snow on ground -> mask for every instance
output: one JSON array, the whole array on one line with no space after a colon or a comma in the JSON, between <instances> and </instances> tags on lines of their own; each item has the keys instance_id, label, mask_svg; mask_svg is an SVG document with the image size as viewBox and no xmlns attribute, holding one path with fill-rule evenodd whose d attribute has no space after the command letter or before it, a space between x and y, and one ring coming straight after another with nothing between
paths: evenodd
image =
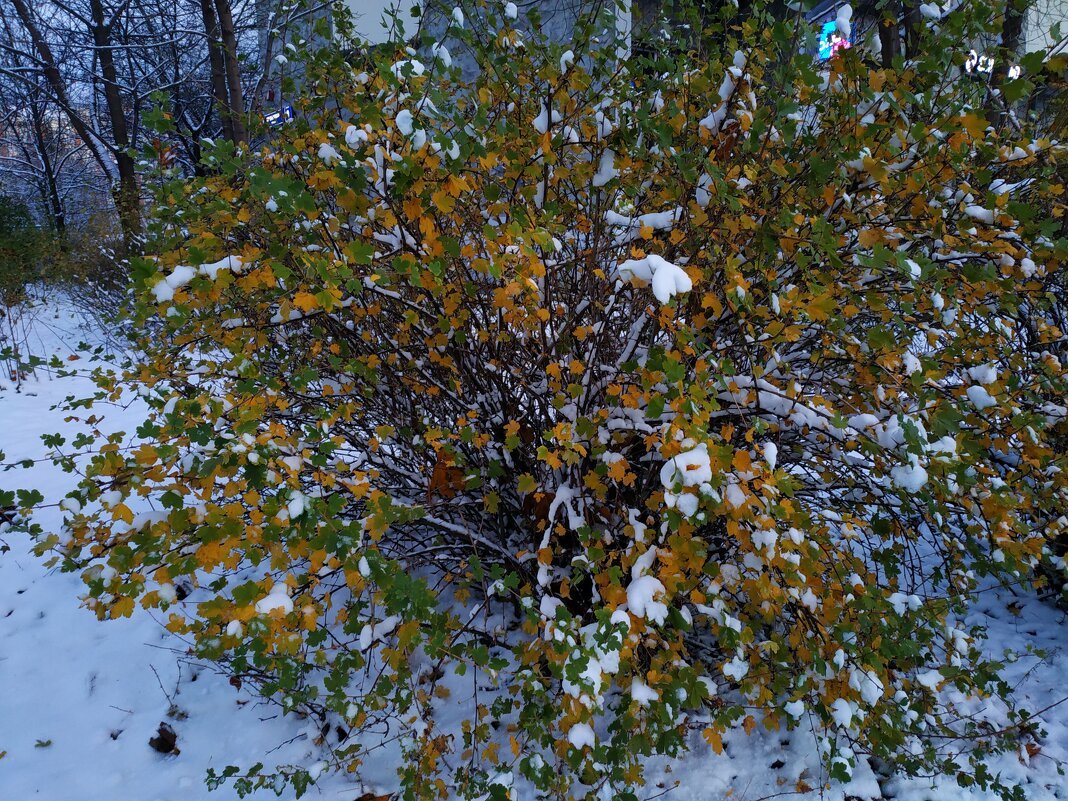
<instances>
[{"instance_id":1,"label":"snow on ground","mask_svg":"<svg viewBox=\"0 0 1068 801\"><path fill-rule=\"evenodd\" d=\"M823 786L827 779L816 756L814 737L802 727L791 732L767 733L758 728L750 737L739 730L724 736L724 754L713 754L697 733L691 737L692 754L673 768L667 760L657 760L659 791L679 785L665 797L674 801L762 801L774 797L813 801L893 800L898 801L996 801L995 792L960 788L950 780L876 776L868 764L859 764L849 785ZM991 771L1002 776L1006 783L1021 784L1027 801L1051 801L1068 799L1068 777L1059 773L1059 767L1068 763L1068 615L1032 595L992 588L981 595L970 617L988 629L987 651L990 655L1010 661L1003 673L1020 705L1038 713L1034 718L1046 734L1022 742L1019 753L1006 753L991 761ZM999 703L972 707L974 713L1007 726ZM1046 652L1043 658L1028 653L1028 648ZM796 792L798 787L811 787L811 792Z\"/></svg>"},{"instance_id":2,"label":"snow on ground","mask_svg":"<svg viewBox=\"0 0 1068 801\"><path fill-rule=\"evenodd\" d=\"M0 801L114 801L228 801L238 796L230 785L210 794L203 781L209 767L314 763L322 758L309 721L282 716L277 708L229 684L227 678L186 659L184 645L141 609L131 619L102 623L79 605L80 578L48 568L29 552L30 543L19 534L0 534L11 550L0 554L0 753ZM962 790L943 780L878 779L867 764L859 766L850 785L826 787L811 732L768 732L758 729L750 737L738 730L724 738L725 752L713 755L696 731L691 738L692 754L679 763L660 758L649 765L649 784L641 798L661 796L678 801L756 801L774 796L823 801L890 798L911 801L993 801L993 794ZM1032 801L1068 800L1068 779L1058 774L1058 763L1068 761L1068 703L1057 703L1068 694L1068 623L1063 613L1033 597L995 589L983 594L972 614L989 628L991 651L1022 654L1005 672L1020 701L1036 711L1046 733L1019 754L1003 755L992 767L1010 781L1025 783L1025 796ZM89 392L87 378L52 378L43 370L16 392L9 382L0 384L0 447L10 461L44 454L39 435L72 427L53 406L68 395ZM60 307L37 314L32 343L36 354L66 356L86 332L70 321L70 311ZM357 800L367 790L379 792L393 788L394 759L370 760L366 786L339 776L325 776L306 798ZM73 480L48 463L0 474L0 487L36 487L54 502L66 492ZM180 754L161 755L147 744L163 721L175 729ZM137 409L113 412L109 427L131 429L136 423ZM52 507L40 520L47 527L58 526L61 514ZM1029 645L1050 652L1044 659L1025 653ZM274 792L261 791L254 798L275 798Z\"/></svg>"},{"instance_id":3,"label":"snow on ground","mask_svg":"<svg viewBox=\"0 0 1068 801\"><path fill-rule=\"evenodd\" d=\"M219 770L231 764L246 768L261 760L266 764L312 764L320 758L305 721L292 717L283 719L277 708L231 686L226 678L185 659L185 645L139 608L131 618L103 623L79 604L83 587L79 576L50 569L30 552L30 542L22 535L8 532L0 537L11 549L0 555L0 753L0 801L85 801L189 801L206 797L226 801L238 797L231 786L209 793L203 781L209 767ZM88 394L93 387L87 378L53 378L40 369L16 392L10 382L0 378L0 447L8 461L44 455L40 434L74 429L53 406L70 394ZM71 322L69 308L42 315L29 343L37 356L47 351L66 359L85 332ZM46 462L27 470L0 471L0 488L35 487L55 502L73 486L73 479ZM361 787L338 777L306 797L348 800L360 796ZM175 729L179 754L163 755L148 745L162 721ZM131 429L136 423L137 409L116 411L104 427ZM62 514L52 507L40 519L46 527L58 526ZM255 798L275 798L274 792L260 792Z\"/></svg>"}]
</instances>

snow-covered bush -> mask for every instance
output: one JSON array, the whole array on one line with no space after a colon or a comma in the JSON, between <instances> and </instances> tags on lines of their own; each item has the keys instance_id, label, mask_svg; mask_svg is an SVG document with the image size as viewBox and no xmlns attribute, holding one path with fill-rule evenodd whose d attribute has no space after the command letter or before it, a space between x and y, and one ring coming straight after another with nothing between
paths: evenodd
<instances>
[{"instance_id":1,"label":"snow-covered bush","mask_svg":"<svg viewBox=\"0 0 1068 801\"><path fill-rule=\"evenodd\" d=\"M811 727L821 733L832 777L844 778L862 753L912 772L942 771L990 784L980 756L1013 738L957 714L953 700L1003 691L960 615L983 577L1021 582L1064 526L1065 458L1049 446L1047 430L1064 417L1065 377L1041 284L1065 259L1057 184L1065 150L1022 129L989 127L955 49L980 8L966 3L928 31L924 59L894 72L868 68L860 45L822 64L794 48L796 19L757 24L725 10L713 59L677 56L631 68L609 41L613 18L583 22L567 47L540 39L535 25L484 9L456 15L444 41L381 49L359 73L329 51L310 61L305 116L256 153L212 152L207 178L165 184L156 196L153 249L135 268L141 321L154 325L145 362L104 386L114 397L134 386L152 411L133 442L104 442L69 506L70 531L41 540L87 577L89 605L103 617L128 615L136 603L168 610L170 627L265 694L321 720L330 766L356 771L379 737L400 745L404 797L504 798L524 781L545 797L634 798L647 754L681 754L693 729L718 750L729 727ZM465 80L449 52L465 53L480 69Z\"/></svg>"}]
</instances>

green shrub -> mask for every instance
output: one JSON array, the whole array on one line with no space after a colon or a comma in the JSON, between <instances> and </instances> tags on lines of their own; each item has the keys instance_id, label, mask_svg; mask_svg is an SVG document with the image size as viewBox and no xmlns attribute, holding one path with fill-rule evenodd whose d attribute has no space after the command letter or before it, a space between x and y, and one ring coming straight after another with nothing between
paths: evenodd
<instances>
[{"instance_id":1,"label":"green shrub","mask_svg":"<svg viewBox=\"0 0 1068 801\"><path fill-rule=\"evenodd\" d=\"M38 278L44 252L44 238L37 229L26 206L11 198L0 195L0 307L12 307L24 301L26 286Z\"/></svg>"}]
</instances>

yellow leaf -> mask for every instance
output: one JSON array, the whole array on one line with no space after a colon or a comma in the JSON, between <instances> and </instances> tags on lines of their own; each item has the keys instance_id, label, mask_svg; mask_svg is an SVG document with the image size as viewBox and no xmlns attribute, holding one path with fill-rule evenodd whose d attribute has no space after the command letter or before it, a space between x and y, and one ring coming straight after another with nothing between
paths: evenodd
<instances>
[{"instance_id":1,"label":"yellow leaf","mask_svg":"<svg viewBox=\"0 0 1068 801\"><path fill-rule=\"evenodd\" d=\"M718 317L722 312L723 308L721 303L715 295L710 293L707 293L702 296L702 308L711 308L713 313Z\"/></svg>"},{"instance_id":2,"label":"yellow leaf","mask_svg":"<svg viewBox=\"0 0 1068 801\"><path fill-rule=\"evenodd\" d=\"M539 458L547 464L553 469L559 469L563 463L555 451L545 450L544 453L539 453Z\"/></svg>"},{"instance_id":3,"label":"yellow leaf","mask_svg":"<svg viewBox=\"0 0 1068 801\"><path fill-rule=\"evenodd\" d=\"M806 308L809 315L814 321L826 321L832 313L836 310L838 303L837 298L831 293L825 293L811 300Z\"/></svg>"},{"instance_id":4,"label":"yellow leaf","mask_svg":"<svg viewBox=\"0 0 1068 801\"><path fill-rule=\"evenodd\" d=\"M624 458L620 458L608 464L608 477L614 481L624 481L629 475L633 484L634 477L628 472L629 462Z\"/></svg>"},{"instance_id":5,"label":"yellow leaf","mask_svg":"<svg viewBox=\"0 0 1068 801\"><path fill-rule=\"evenodd\" d=\"M294 306L306 313L311 311L317 308L318 304L314 296L309 292L297 292L292 301Z\"/></svg>"},{"instance_id":6,"label":"yellow leaf","mask_svg":"<svg viewBox=\"0 0 1068 801\"><path fill-rule=\"evenodd\" d=\"M862 160L864 170L877 180L882 180L887 174L886 165L866 155Z\"/></svg>"},{"instance_id":7,"label":"yellow leaf","mask_svg":"<svg viewBox=\"0 0 1068 801\"><path fill-rule=\"evenodd\" d=\"M120 503L114 507L112 511L113 519L117 520L121 520L129 524L133 524L133 515L130 509L124 504Z\"/></svg>"},{"instance_id":8,"label":"yellow leaf","mask_svg":"<svg viewBox=\"0 0 1068 801\"><path fill-rule=\"evenodd\" d=\"M457 197L468 188L466 181L461 177L453 175L448 175L445 180L445 189L452 197Z\"/></svg>"},{"instance_id":9,"label":"yellow leaf","mask_svg":"<svg viewBox=\"0 0 1068 801\"><path fill-rule=\"evenodd\" d=\"M988 122L985 118L974 113L967 113L962 119L962 124L971 136L979 140L984 137L988 126Z\"/></svg>"},{"instance_id":10,"label":"yellow leaf","mask_svg":"<svg viewBox=\"0 0 1068 801\"><path fill-rule=\"evenodd\" d=\"M716 754L723 754L723 743L720 733L710 727L704 730L703 733L704 738Z\"/></svg>"},{"instance_id":11,"label":"yellow leaf","mask_svg":"<svg viewBox=\"0 0 1068 801\"><path fill-rule=\"evenodd\" d=\"M435 207L443 213L447 214L452 212L455 207L455 198L443 190L439 190L432 193L432 200Z\"/></svg>"},{"instance_id":12,"label":"yellow leaf","mask_svg":"<svg viewBox=\"0 0 1068 801\"><path fill-rule=\"evenodd\" d=\"M111 608L111 616L113 619L119 617L128 617L132 614L134 607L134 600L129 597L122 597L115 602Z\"/></svg>"},{"instance_id":13,"label":"yellow leaf","mask_svg":"<svg viewBox=\"0 0 1068 801\"><path fill-rule=\"evenodd\" d=\"M605 488L601 479L596 472L590 471L585 474L583 478L583 482L586 487L597 492L602 495Z\"/></svg>"},{"instance_id":14,"label":"yellow leaf","mask_svg":"<svg viewBox=\"0 0 1068 801\"><path fill-rule=\"evenodd\" d=\"M423 208L420 200L417 196L404 201L403 206L404 211L407 217L412 220L419 219L423 212Z\"/></svg>"},{"instance_id":15,"label":"yellow leaf","mask_svg":"<svg viewBox=\"0 0 1068 801\"><path fill-rule=\"evenodd\" d=\"M751 458L748 451L742 450L735 451L732 463L735 470L742 473L751 471L752 466Z\"/></svg>"},{"instance_id":16,"label":"yellow leaf","mask_svg":"<svg viewBox=\"0 0 1068 801\"><path fill-rule=\"evenodd\" d=\"M221 563L224 557L226 549L219 541L210 541L202 544L197 550L195 556L197 561L200 566L209 569Z\"/></svg>"}]
</instances>

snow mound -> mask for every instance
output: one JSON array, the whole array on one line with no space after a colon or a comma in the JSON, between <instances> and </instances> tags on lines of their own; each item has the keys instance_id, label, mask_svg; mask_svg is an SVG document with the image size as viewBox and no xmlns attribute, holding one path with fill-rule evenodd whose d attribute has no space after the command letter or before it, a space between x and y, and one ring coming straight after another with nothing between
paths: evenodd
<instances>
[{"instance_id":1,"label":"snow mound","mask_svg":"<svg viewBox=\"0 0 1068 801\"><path fill-rule=\"evenodd\" d=\"M651 283L654 295L661 304L667 303L677 294L688 292L693 288L692 280L682 268L653 253L642 259L625 261L618 266L619 277L625 281L636 278L646 283Z\"/></svg>"}]
</instances>

